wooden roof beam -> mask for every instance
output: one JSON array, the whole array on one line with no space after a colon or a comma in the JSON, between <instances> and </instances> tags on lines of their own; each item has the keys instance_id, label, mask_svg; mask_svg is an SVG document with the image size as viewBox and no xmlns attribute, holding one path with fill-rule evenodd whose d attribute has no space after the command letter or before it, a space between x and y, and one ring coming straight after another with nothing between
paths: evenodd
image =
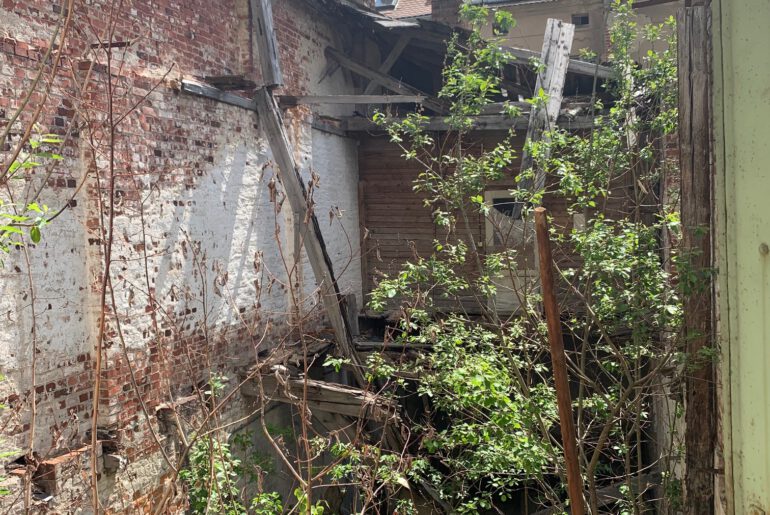
<instances>
[{"instance_id":1,"label":"wooden roof beam","mask_svg":"<svg viewBox=\"0 0 770 515\"><path fill-rule=\"evenodd\" d=\"M585 61L570 58L567 67L568 72L582 75L595 76L602 79L608 79L613 76L613 72L612 68ZM510 64L525 64L529 65L529 61L534 58L540 60L542 55L535 51L513 47L503 46L501 49L509 53L522 61L513 62Z\"/></svg>"},{"instance_id":2,"label":"wooden roof beam","mask_svg":"<svg viewBox=\"0 0 770 515\"><path fill-rule=\"evenodd\" d=\"M313 95L297 96L285 95L276 97L281 107L285 107L309 104L394 104L421 103L425 101L427 97L423 95L370 95Z\"/></svg>"},{"instance_id":3,"label":"wooden roof beam","mask_svg":"<svg viewBox=\"0 0 770 515\"><path fill-rule=\"evenodd\" d=\"M472 117L472 130L483 131L526 130L529 123L529 118L526 114L513 118L506 115L499 114L497 115L481 115ZM370 119L362 117L347 117L341 118L342 128L348 132L366 132L382 130L382 127L376 124ZM558 120L558 127L575 130L588 129L595 125L595 118L591 116L561 116ZM447 131L452 129L444 116L429 117L423 128L427 131ZM400 118L395 118L391 121L400 121Z\"/></svg>"},{"instance_id":4,"label":"wooden roof beam","mask_svg":"<svg viewBox=\"0 0 770 515\"><path fill-rule=\"evenodd\" d=\"M599 78L604 79L612 78L613 74L612 68L594 63L577 59L570 58L567 72L591 76L595 75ZM425 46L429 48L440 49L446 49L446 36L437 34L427 31L412 31L413 39L412 44L419 46ZM533 58L540 59L541 54L536 51L508 46L499 47L521 61L512 62L509 64L520 64L529 66L529 61Z\"/></svg>"},{"instance_id":5,"label":"wooden roof beam","mask_svg":"<svg viewBox=\"0 0 770 515\"><path fill-rule=\"evenodd\" d=\"M411 36L407 35L402 35L397 41L386 58L382 63L378 69L379 72L383 74L388 74L411 40ZM371 81L366 87L364 91L366 95L374 93L379 85L376 81Z\"/></svg>"},{"instance_id":6,"label":"wooden roof beam","mask_svg":"<svg viewBox=\"0 0 770 515\"><path fill-rule=\"evenodd\" d=\"M256 378L244 384L241 389L244 396L278 402L301 405L305 405L309 408L350 417L366 419L384 423L398 421L397 406L393 400L361 389L318 380L280 376L277 372Z\"/></svg>"},{"instance_id":7,"label":"wooden roof beam","mask_svg":"<svg viewBox=\"0 0 770 515\"><path fill-rule=\"evenodd\" d=\"M436 99L426 93L395 78L368 67L351 59L332 47L327 47L325 53L328 58L337 61L342 66L354 73L377 83L389 90L403 95L424 96L427 98L421 104L438 113L443 114L447 112L446 106Z\"/></svg>"}]
</instances>

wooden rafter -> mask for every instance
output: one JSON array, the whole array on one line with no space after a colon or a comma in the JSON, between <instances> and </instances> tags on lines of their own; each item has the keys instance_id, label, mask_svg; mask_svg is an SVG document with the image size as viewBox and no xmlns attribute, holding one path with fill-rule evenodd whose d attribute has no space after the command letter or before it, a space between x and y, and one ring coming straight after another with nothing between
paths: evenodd
<instances>
[{"instance_id":1,"label":"wooden rafter","mask_svg":"<svg viewBox=\"0 0 770 515\"><path fill-rule=\"evenodd\" d=\"M426 93L414 87L404 83L393 77L379 72L357 62L331 47L327 47L325 52L327 57L338 62L344 67L354 73L377 83L390 90L403 95L414 95L427 97L421 104L440 114L445 114L447 111L446 106Z\"/></svg>"},{"instance_id":2,"label":"wooden rafter","mask_svg":"<svg viewBox=\"0 0 770 515\"><path fill-rule=\"evenodd\" d=\"M411 40L411 36L407 35L402 35L397 41L386 58L382 63L378 69L379 72L383 74L388 74ZM378 82L372 81L366 86L364 92L366 95L374 93L378 86Z\"/></svg>"}]
</instances>

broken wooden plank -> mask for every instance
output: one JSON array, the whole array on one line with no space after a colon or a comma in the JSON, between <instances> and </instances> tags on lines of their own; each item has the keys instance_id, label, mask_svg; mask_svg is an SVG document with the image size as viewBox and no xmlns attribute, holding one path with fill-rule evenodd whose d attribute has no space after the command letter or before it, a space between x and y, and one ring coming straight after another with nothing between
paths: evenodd
<instances>
[{"instance_id":1,"label":"broken wooden plank","mask_svg":"<svg viewBox=\"0 0 770 515\"><path fill-rule=\"evenodd\" d=\"M253 111L256 110L253 100L231 93L219 89L210 85L189 80L181 80L181 91L188 94L207 98Z\"/></svg>"},{"instance_id":2,"label":"broken wooden plank","mask_svg":"<svg viewBox=\"0 0 770 515\"><path fill-rule=\"evenodd\" d=\"M594 63L575 59L569 59L567 66L567 72L591 76L595 76L602 79L607 79L612 78L614 73L612 68ZM529 61L533 59L540 60L542 55L535 51L513 47L502 46L501 49L522 61L515 64L529 64Z\"/></svg>"},{"instance_id":3,"label":"broken wooden plank","mask_svg":"<svg viewBox=\"0 0 770 515\"><path fill-rule=\"evenodd\" d=\"M411 36L407 35L402 35L391 50L385 60L381 64L378 69L379 72L383 74L388 74L411 40ZM366 95L374 93L378 86L378 82L372 81L366 86L364 92Z\"/></svg>"},{"instance_id":4,"label":"broken wooden plank","mask_svg":"<svg viewBox=\"0 0 770 515\"><path fill-rule=\"evenodd\" d=\"M259 377L245 383L241 390L244 396L262 398L263 391L265 400L305 406L309 408L356 418L366 419L384 423L398 420L396 403L391 399L357 388L311 379L286 377L278 371L272 374ZM261 380L261 391L259 386Z\"/></svg>"},{"instance_id":5,"label":"broken wooden plank","mask_svg":"<svg viewBox=\"0 0 770 515\"><path fill-rule=\"evenodd\" d=\"M283 107L294 106L304 104L388 104L411 103L422 103L427 97L423 95L306 95L302 96L286 95L276 96L279 104Z\"/></svg>"},{"instance_id":6,"label":"broken wooden plank","mask_svg":"<svg viewBox=\"0 0 770 515\"><path fill-rule=\"evenodd\" d=\"M541 103L535 103L531 111L527 130L526 141L521 161L521 172L527 171L532 168L534 163L533 157L528 150L528 145L541 140L548 136L546 132L556 127L562 103L563 91L575 29L574 25L550 18L547 22L541 58L542 63L545 67L544 71L538 74L535 88L536 92L543 91L546 96L544 107ZM518 185L519 189L539 191L545 186L545 171L537 168L534 179L527 178L520 181ZM515 220L519 218L523 207L522 203L515 203L511 217ZM548 155L543 156L547 159Z\"/></svg>"},{"instance_id":7,"label":"broken wooden plank","mask_svg":"<svg viewBox=\"0 0 770 515\"><path fill-rule=\"evenodd\" d=\"M389 75L381 73L355 61L333 48L327 47L325 53L327 57L338 62L344 67L356 74L375 82L390 90L403 95L425 96L426 98L421 104L440 114L446 114L447 110L446 106L442 103L419 89L404 83Z\"/></svg>"},{"instance_id":8,"label":"broken wooden plank","mask_svg":"<svg viewBox=\"0 0 770 515\"><path fill-rule=\"evenodd\" d=\"M250 0L250 6L260 61L263 85L267 87L275 87L283 85L283 78L280 64L279 51L277 40L274 29L271 0Z\"/></svg>"},{"instance_id":9,"label":"broken wooden plank","mask_svg":"<svg viewBox=\"0 0 770 515\"><path fill-rule=\"evenodd\" d=\"M299 214L304 233L302 240L316 280L327 315L333 327L340 352L352 362L354 376L360 385L366 384L363 372L363 364L354 347L352 337L342 310L343 301L336 282L332 262L325 248L322 234L297 166L294 160L294 156L283 126L281 114L277 104L269 90L262 89L257 91L255 99L260 121L279 171L279 175L290 205L293 211Z\"/></svg>"}]
</instances>

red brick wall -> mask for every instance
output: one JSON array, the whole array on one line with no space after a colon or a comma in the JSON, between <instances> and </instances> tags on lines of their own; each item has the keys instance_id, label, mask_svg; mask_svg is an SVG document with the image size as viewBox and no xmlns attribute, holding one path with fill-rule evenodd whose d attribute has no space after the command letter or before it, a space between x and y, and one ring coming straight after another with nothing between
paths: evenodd
<instances>
[{"instance_id":1,"label":"red brick wall","mask_svg":"<svg viewBox=\"0 0 770 515\"><path fill-rule=\"evenodd\" d=\"M274 173L253 112L178 93L179 78L242 74L260 83L251 49L249 2L237 0L125 0L123 11L115 15L114 40L132 44L111 50L115 118L125 115L114 135L114 192L111 196L107 119L108 72L105 51L89 51L109 24L112 1L75 2L71 33L62 51L61 66L45 98L51 60L43 61L61 7L46 0L4 0L0 5L0 131L4 128L43 65L43 79L12 133L18 136L29 124L31 110L42 107L38 130L64 136L64 159L48 170L31 171L16 193L42 186L41 200L55 209L70 205L43 233L43 242L29 247L30 275L21 252L15 251L0 268L6 288L0 295L0 305L8 315L0 325L0 367L8 379L0 387L7 400L5 437L23 451L30 441L32 391L37 404L34 446L43 460L89 443L94 381L94 353L99 325L108 217L114 200L114 237L101 378L99 428L110 432L120 455L128 460L130 471L109 479L121 488L105 488L103 503L115 512L134 513L137 506L156 494L163 467L155 437L166 440L155 418L156 409L206 381L212 371L221 371L232 379L255 360L256 352L286 335L287 294L274 228L283 224L283 214L274 212L267 185ZM335 30L297 0L273 2L287 92L300 94L314 87L309 72L317 65ZM7 160L13 139L0 147L0 162ZM142 469L141 460L155 463L158 475ZM231 412L246 408L243 400L236 396ZM34 354L36 370L34 385L30 374ZM87 77L90 85L85 92L80 89ZM36 320L32 320L30 306L36 307Z\"/></svg>"}]
</instances>

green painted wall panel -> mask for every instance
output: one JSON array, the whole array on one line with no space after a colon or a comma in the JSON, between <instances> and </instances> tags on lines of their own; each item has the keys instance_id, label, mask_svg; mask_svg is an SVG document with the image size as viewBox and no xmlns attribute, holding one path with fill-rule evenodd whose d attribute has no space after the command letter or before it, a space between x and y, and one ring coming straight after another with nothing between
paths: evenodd
<instances>
[{"instance_id":1,"label":"green painted wall panel","mask_svg":"<svg viewBox=\"0 0 770 515\"><path fill-rule=\"evenodd\" d=\"M722 351L725 451L730 492L736 514L770 514L770 253L770 88L770 0L714 0L713 9L714 53L714 102L717 166L716 197L718 232L716 242L719 271L720 308L719 319Z\"/></svg>"}]
</instances>

